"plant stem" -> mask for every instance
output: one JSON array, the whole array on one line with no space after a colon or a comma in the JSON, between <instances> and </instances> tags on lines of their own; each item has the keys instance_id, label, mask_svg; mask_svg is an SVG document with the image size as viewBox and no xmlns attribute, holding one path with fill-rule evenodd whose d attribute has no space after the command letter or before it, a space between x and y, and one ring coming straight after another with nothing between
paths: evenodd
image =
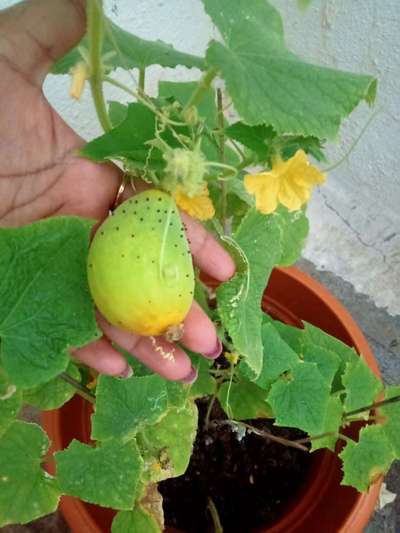
<instances>
[{"instance_id":1,"label":"plant stem","mask_svg":"<svg viewBox=\"0 0 400 533\"><path fill-rule=\"evenodd\" d=\"M230 144L232 145L234 149L235 149L242 160L245 160L245 155L243 151L239 146L233 139L229 139Z\"/></svg>"},{"instance_id":2,"label":"plant stem","mask_svg":"<svg viewBox=\"0 0 400 533\"><path fill-rule=\"evenodd\" d=\"M183 115L189 108L193 106L197 106L202 99L209 88L213 80L216 77L218 70L212 67L208 69L199 81L197 86L195 90L186 104L183 109Z\"/></svg>"},{"instance_id":3,"label":"plant stem","mask_svg":"<svg viewBox=\"0 0 400 533\"><path fill-rule=\"evenodd\" d=\"M327 437L335 436L338 437L338 433L336 432L327 432L319 435L307 437L301 439L297 439L295 442L299 444L302 444L310 442L321 439Z\"/></svg>"},{"instance_id":4,"label":"plant stem","mask_svg":"<svg viewBox=\"0 0 400 533\"><path fill-rule=\"evenodd\" d=\"M118 88L135 98L136 98L140 95L137 92L131 89L126 85L108 76L104 76L103 80Z\"/></svg>"},{"instance_id":5,"label":"plant stem","mask_svg":"<svg viewBox=\"0 0 400 533\"><path fill-rule=\"evenodd\" d=\"M215 402L216 398L217 391L212 397L209 403L204 421L204 428L207 429L209 429L208 428L210 421L211 412Z\"/></svg>"},{"instance_id":6,"label":"plant stem","mask_svg":"<svg viewBox=\"0 0 400 533\"><path fill-rule=\"evenodd\" d=\"M261 430L248 424L244 422L233 420L225 420L216 422L217 424L233 425L246 428L250 432L265 439L273 441L281 444L288 447L292 447L308 453L309 449L297 441L293 441L280 437L276 436L269 432L265 430Z\"/></svg>"},{"instance_id":7,"label":"plant stem","mask_svg":"<svg viewBox=\"0 0 400 533\"><path fill-rule=\"evenodd\" d=\"M222 526L217 509L212 499L209 496L208 500L207 509L209 510L212 520L214 527L214 533L223 533L223 529Z\"/></svg>"},{"instance_id":8,"label":"plant stem","mask_svg":"<svg viewBox=\"0 0 400 533\"><path fill-rule=\"evenodd\" d=\"M172 132L176 134L175 130L173 130L172 126L186 126L186 123L174 121L166 117L157 107L152 104L151 100L144 95L142 95L138 92L134 91L124 84L108 76L104 76L103 80L125 92L135 98L149 109L163 121L165 122Z\"/></svg>"},{"instance_id":9,"label":"plant stem","mask_svg":"<svg viewBox=\"0 0 400 533\"><path fill-rule=\"evenodd\" d=\"M64 380L76 389L77 394L86 400L93 404L95 403L95 395L86 387L76 380L66 372L62 372L59 376L59 378Z\"/></svg>"},{"instance_id":10,"label":"plant stem","mask_svg":"<svg viewBox=\"0 0 400 533\"><path fill-rule=\"evenodd\" d=\"M138 92L142 97L145 93L145 68L143 67L139 69Z\"/></svg>"},{"instance_id":11,"label":"plant stem","mask_svg":"<svg viewBox=\"0 0 400 533\"><path fill-rule=\"evenodd\" d=\"M347 423L360 422L367 422L382 421L383 417L381 416L369 416L368 419L365 418L361 416L357 416L353 417L349 417L345 419L346 424Z\"/></svg>"},{"instance_id":12,"label":"plant stem","mask_svg":"<svg viewBox=\"0 0 400 533\"><path fill-rule=\"evenodd\" d=\"M352 439L341 433L338 434L339 439L343 440L347 443L352 443L352 442L354 443L353 439Z\"/></svg>"},{"instance_id":13,"label":"plant stem","mask_svg":"<svg viewBox=\"0 0 400 533\"><path fill-rule=\"evenodd\" d=\"M400 395L398 395L388 399L373 403L367 406L348 412L343 415L345 419L353 415L374 409L392 403L399 402L400 400Z\"/></svg>"},{"instance_id":14,"label":"plant stem","mask_svg":"<svg viewBox=\"0 0 400 533\"><path fill-rule=\"evenodd\" d=\"M102 48L104 33L104 18L102 0L87 0L87 19L89 47L90 75L90 83L92 96L99 121L105 132L109 131L112 127L108 114L104 97L102 84L103 80Z\"/></svg>"},{"instance_id":15,"label":"plant stem","mask_svg":"<svg viewBox=\"0 0 400 533\"><path fill-rule=\"evenodd\" d=\"M225 146L224 123L224 118L222 96L222 92L219 87L217 90L218 127L219 147L219 158L221 163L224 164L225 160ZM224 232L224 234L227 234L227 185L226 181L221 181L221 220Z\"/></svg>"},{"instance_id":16,"label":"plant stem","mask_svg":"<svg viewBox=\"0 0 400 533\"><path fill-rule=\"evenodd\" d=\"M240 170L238 171L245 169L246 167L254 162L254 158L250 156L246 158L238 165L237 169Z\"/></svg>"}]
</instances>

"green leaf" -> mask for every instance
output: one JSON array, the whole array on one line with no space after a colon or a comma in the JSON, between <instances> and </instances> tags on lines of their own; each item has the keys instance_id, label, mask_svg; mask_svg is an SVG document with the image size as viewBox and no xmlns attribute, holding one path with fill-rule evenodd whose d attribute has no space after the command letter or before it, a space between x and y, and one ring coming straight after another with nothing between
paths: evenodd
<instances>
[{"instance_id":1,"label":"green leaf","mask_svg":"<svg viewBox=\"0 0 400 533\"><path fill-rule=\"evenodd\" d=\"M219 70L237 111L244 121L250 125L265 123L271 125L278 134L287 133L302 135L311 135L321 138L335 138L342 119L348 115L363 98L369 103L375 99L376 81L372 77L341 72L308 64L302 61L287 49L284 40L282 20L277 10L270 5L267 0L238 0L234 2L230 0L203 0L206 11L221 33L224 43L212 41L207 51L206 58L209 65Z\"/></svg>"},{"instance_id":2,"label":"green leaf","mask_svg":"<svg viewBox=\"0 0 400 533\"><path fill-rule=\"evenodd\" d=\"M333 433L333 435L326 435L322 438L319 438L311 441L312 446L311 451L315 451L321 448L327 448L333 451L335 450L336 443L338 439L338 433L342 424L343 409L343 405L341 401L338 397L330 396L325 418L323 428L320 434L324 434Z\"/></svg>"},{"instance_id":3,"label":"green leaf","mask_svg":"<svg viewBox=\"0 0 400 533\"><path fill-rule=\"evenodd\" d=\"M200 398L206 396L215 394L217 388L217 384L215 379L210 373L210 368L213 363L213 361L208 360L202 356L198 355L192 354L191 358L192 360L192 366L198 370L198 376L196 380L190 387L188 394L190 398L195 399Z\"/></svg>"},{"instance_id":4,"label":"green leaf","mask_svg":"<svg viewBox=\"0 0 400 533\"><path fill-rule=\"evenodd\" d=\"M41 462L49 447L49 441L46 434L38 425L15 420L0 439L0 527L5 525L18 523L23 524L50 513L56 510L59 502L59 492L55 480L41 468Z\"/></svg>"},{"instance_id":5,"label":"green leaf","mask_svg":"<svg viewBox=\"0 0 400 533\"><path fill-rule=\"evenodd\" d=\"M367 491L370 485L380 477L387 472L394 458L392 449L386 437L383 426L378 425L371 425L361 429L359 443L349 442L339 456L343 462L343 468L344 476L342 482L343 485L350 485L360 491Z\"/></svg>"},{"instance_id":6,"label":"green leaf","mask_svg":"<svg viewBox=\"0 0 400 533\"><path fill-rule=\"evenodd\" d=\"M226 188L228 196L230 195L234 195L247 205L247 206L254 207L254 196L250 195L245 189L244 184L242 180L237 178L231 178L226 183ZM234 214L234 210L231 208L230 213Z\"/></svg>"},{"instance_id":7,"label":"green leaf","mask_svg":"<svg viewBox=\"0 0 400 533\"><path fill-rule=\"evenodd\" d=\"M314 363L301 363L293 368L290 380L286 377L280 379L272 385L270 392L267 399L272 408L273 414L276 419L276 425L294 427L302 430L312 435L317 435L323 432L324 425L330 397L330 388Z\"/></svg>"},{"instance_id":8,"label":"green leaf","mask_svg":"<svg viewBox=\"0 0 400 533\"><path fill-rule=\"evenodd\" d=\"M272 414L271 409L267 402L267 392L248 380L237 383L233 382L227 382L223 383L218 392L218 398L223 409L230 418L237 420L245 420L259 418L271 418Z\"/></svg>"},{"instance_id":9,"label":"green leaf","mask_svg":"<svg viewBox=\"0 0 400 533\"><path fill-rule=\"evenodd\" d=\"M113 520L111 530L112 533L155 533L163 533L155 518L148 513L141 507L137 506L133 511L119 511Z\"/></svg>"},{"instance_id":10,"label":"green leaf","mask_svg":"<svg viewBox=\"0 0 400 533\"><path fill-rule=\"evenodd\" d=\"M254 152L260 162L267 163L270 167L272 164L272 157L277 153L281 154L282 159L287 160L294 156L297 151L301 149L313 156L316 160L326 162L326 158L322 150L322 142L318 138L311 136L277 135L272 127L262 124L251 126L239 121L226 128L225 133L228 138L238 141L244 146Z\"/></svg>"},{"instance_id":11,"label":"green leaf","mask_svg":"<svg viewBox=\"0 0 400 533\"><path fill-rule=\"evenodd\" d=\"M29 388L48 381L66 369L70 359L68 348L81 346L99 337L87 283L86 260L92 222L74 217L60 217L47 219L16 229L0 229L0 293L1 297L0 318L0 353L4 367L12 383L19 387Z\"/></svg>"},{"instance_id":12,"label":"green leaf","mask_svg":"<svg viewBox=\"0 0 400 533\"><path fill-rule=\"evenodd\" d=\"M231 125L225 129L225 135L229 138L237 141L254 152L260 161L265 161L270 157L271 153L272 142L276 135L272 127L263 125L250 126L240 121Z\"/></svg>"},{"instance_id":13,"label":"green leaf","mask_svg":"<svg viewBox=\"0 0 400 533\"><path fill-rule=\"evenodd\" d=\"M318 161L327 163L327 159L323 151L323 144L324 140L321 140L316 137L310 136L305 137L303 136L294 136L287 135L278 137L274 141L274 148L281 156L283 160L287 160L293 157L298 150L302 150L313 157Z\"/></svg>"},{"instance_id":14,"label":"green leaf","mask_svg":"<svg viewBox=\"0 0 400 533\"><path fill-rule=\"evenodd\" d=\"M204 68L204 59L193 55L177 51L172 46L161 41L151 41L140 38L124 30L107 19L103 49L103 54L108 70L113 70L117 68L122 68L128 70L135 68L144 68L151 65L157 64L166 67L174 67L178 65L182 65L190 68L195 67L202 69ZM52 74L67 74L74 65L83 59L79 49L88 50L88 44L87 37L84 37L78 45L52 66Z\"/></svg>"},{"instance_id":15,"label":"green leaf","mask_svg":"<svg viewBox=\"0 0 400 533\"><path fill-rule=\"evenodd\" d=\"M346 363L358 363L359 357L355 350L339 340L318 328L308 323L304 323L305 329L303 335L303 344L304 348L309 345L315 345L333 352L337 354L341 360L341 370L344 371Z\"/></svg>"},{"instance_id":16,"label":"green leaf","mask_svg":"<svg viewBox=\"0 0 400 533\"><path fill-rule=\"evenodd\" d=\"M263 319L263 323L271 323L284 341L289 345L296 354L301 354L303 349L304 335L304 330L297 327L291 326L283 323L278 320L274 320L268 315L264 314Z\"/></svg>"},{"instance_id":17,"label":"green leaf","mask_svg":"<svg viewBox=\"0 0 400 533\"><path fill-rule=\"evenodd\" d=\"M8 428L12 423L18 414L22 405L22 392L10 383L8 377L2 368L0 366L0 437Z\"/></svg>"},{"instance_id":18,"label":"green leaf","mask_svg":"<svg viewBox=\"0 0 400 533\"><path fill-rule=\"evenodd\" d=\"M166 385L167 394L168 402L168 407L180 408L186 403L188 396L188 389L190 390L189 386L177 381L166 381L165 385Z\"/></svg>"},{"instance_id":19,"label":"green leaf","mask_svg":"<svg viewBox=\"0 0 400 533\"><path fill-rule=\"evenodd\" d=\"M198 417L197 406L190 400L183 408L170 408L166 414L158 423L151 425L146 425L137 436L138 445L144 460L144 476L145 482L157 482L165 479L179 476L185 473L189 463L197 430Z\"/></svg>"},{"instance_id":20,"label":"green leaf","mask_svg":"<svg viewBox=\"0 0 400 533\"><path fill-rule=\"evenodd\" d=\"M279 206L274 215L281 231L281 240L282 254L279 263L282 266L289 266L295 263L300 258L309 230L309 223L304 211L300 210L292 212L288 211L285 207Z\"/></svg>"},{"instance_id":21,"label":"green leaf","mask_svg":"<svg viewBox=\"0 0 400 533\"><path fill-rule=\"evenodd\" d=\"M342 382L346 389L346 395L344 403L344 407L347 412L366 406L372 403L376 400L379 393L383 388L381 381L374 375L361 356L356 363L347 363L345 372L342 377ZM365 416L369 416L367 412Z\"/></svg>"},{"instance_id":22,"label":"green leaf","mask_svg":"<svg viewBox=\"0 0 400 533\"><path fill-rule=\"evenodd\" d=\"M262 327L263 353L263 364L261 372L255 383L262 388L267 388L283 373L291 369L299 363L299 359L297 355L281 337L273 325L269 323L264 323Z\"/></svg>"},{"instance_id":23,"label":"green leaf","mask_svg":"<svg viewBox=\"0 0 400 533\"><path fill-rule=\"evenodd\" d=\"M151 41L142 39L122 29L112 22L108 21L106 29L106 36L104 44L104 54L115 52L114 56L107 60L107 64L115 68L119 67L128 70L135 68L144 68L148 66L157 64L166 67L173 67L180 65L188 67L204 68L204 59L193 55L177 51L172 46L161 41Z\"/></svg>"},{"instance_id":24,"label":"green leaf","mask_svg":"<svg viewBox=\"0 0 400 533\"><path fill-rule=\"evenodd\" d=\"M166 389L169 407L180 407L184 405L188 396L188 386L176 381L165 381L165 385ZM147 367L125 350L114 343L114 346L125 358L132 368L135 377L152 376L157 375L148 367Z\"/></svg>"},{"instance_id":25,"label":"green leaf","mask_svg":"<svg viewBox=\"0 0 400 533\"><path fill-rule=\"evenodd\" d=\"M74 439L66 449L55 454L58 479L62 492L67 495L74 496L91 503L120 510L128 510L133 508L138 491L138 486L143 466L143 462L135 440L124 443L114 440L106 442L95 448L84 444Z\"/></svg>"},{"instance_id":26,"label":"green leaf","mask_svg":"<svg viewBox=\"0 0 400 533\"><path fill-rule=\"evenodd\" d=\"M281 254L279 239L279 230L274 222L274 218L260 214L255 209L251 209L243 220L233 238L241 250L247 266L246 271L240 271L229 281L223 284L217 289L218 311L223 324L229 334L236 349L243 358L242 364L248 371L249 377L256 378L260 373L262 368L263 350L261 335L262 313L260 309L261 300L271 272Z\"/></svg>"},{"instance_id":27,"label":"green leaf","mask_svg":"<svg viewBox=\"0 0 400 533\"><path fill-rule=\"evenodd\" d=\"M183 108L187 103L198 85L198 82L179 82L159 81L159 97L171 98L180 103ZM204 119L206 124L211 128L215 127L217 123L217 112L215 90L210 87L204 94L202 99L197 108L199 116Z\"/></svg>"},{"instance_id":28,"label":"green leaf","mask_svg":"<svg viewBox=\"0 0 400 533\"><path fill-rule=\"evenodd\" d=\"M81 151L82 155L96 161L101 162L113 159L128 159L142 166L148 164L148 168L161 168L164 164L161 152L156 148L152 148L147 143L155 138L156 127L155 116L152 111L145 106L139 103L132 103L128 105L126 118L117 126L107 133L91 141L84 146Z\"/></svg>"},{"instance_id":29,"label":"green leaf","mask_svg":"<svg viewBox=\"0 0 400 533\"><path fill-rule=\"evenodd\" d=\"M168 406L168 399L166 381L158 375L151 375L140 377L133 376L127 379L123 379L102 375L98 381L96 396L96 405L95 412L92 418L92 438L96 440L105 440L115 438L120 438L126 440L133 438L143 425L157 422L165 412Z\"/></svg>"},{"instance_id":30,"label":"green leaf","mask_svg":"<svg viewBox=\"0 0 400 533\"><path fill-rule=\"evenodd\" d=\"M346 369L346 364L357 364L359 360L359 357L354 348L350 347L339 340L320 329L308 323L304 322L304 328L301 340L301 352L317 348L334 353L339 357L340 361L339 369L334 377L332 387L332 392L338 391L344 388L342 381L342 376Z\"/></svg>"},{"instance_id":31,"label":"green leaf","mask_svg":"<svg viewBox=\"0 0 400 533\"><path fill-rule=\"evenodd\" d=\"M329 386L331 386L333 380L340 366L341 362L339 356L335 353L329 350L313 345L311 346L306 346L303 353L303 358L305 362L315 363L317 366L321 374L325 379Z\"/></svg>"},{"instance_id":32,"label":"green leaf","mask_svg":"<svg viewBox=\"0 0 400 533\"><path fill-rule=\"evenodd\" d=\"M380 411L386 419L383 425L383 429L387 438L391 445L396 458L400 458L400 402L389 404L379 409ZM386 389L385 394L385 400L400 395L400 386L391 386Z\"/></svg>"},{"instance_id":33,"label":"green leaf","mask_svg":"<svg viewBox=\"0 0 400 533\"><path fill-rule=\"evenodd\" d=\"M128 105L123 104L117 101L109 101L109 116L113 127L116 127L126 119L128 112Z\"/></svg>"},{"instance_id":34,"label":"green leaf","mask_svg":"<svg viewBox=\"0 0 400 533\"><path fill-rule=\"evenodd\" d=\"M59 408L67 402L74 396L76 389L60 377L58 376L44 384L30 389L24 390L23 398L25 403L32 405L43 410L49 410ZM67 372L71 377L80 382L81 380L81 376L79 370L75 364L70 363L68 367Z\"/></svg>"}]
</instances>

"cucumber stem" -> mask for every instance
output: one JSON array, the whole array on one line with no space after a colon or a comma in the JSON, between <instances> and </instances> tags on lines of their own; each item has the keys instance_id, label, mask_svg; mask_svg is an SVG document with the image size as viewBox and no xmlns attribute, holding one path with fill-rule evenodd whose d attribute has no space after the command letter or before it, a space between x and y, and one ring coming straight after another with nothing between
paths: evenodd
<instances>
[{"instance_id":1,"label":"cucumber stem","mask_svg":"<svg viewBox=\"0 0 400 533\"><path fill-rule=\"evenodd\" d=\"M189 100L186 104L183 109L182 114L185 115L185 113L189 108L193 106L197 106L205 95L211 84L213 80L216 76L218 71L213 67L206 71L202 78L200 79L196 88Z\"/></svg>"},{"instance_id":2,"label":"cucumber stem","mask_svg":"<svg viewBox=\"0 0 400 533\"><path fill-rule=\"evenodd\" d=\"M87 30L89 45L90 81L91 92L97 115L100 123L102 127L106 132L111 130L112 126L107 110L103 92L103 76L102 49L104 34L104 18L102 0L87 0Z\"/></svg>"}]
</instances>

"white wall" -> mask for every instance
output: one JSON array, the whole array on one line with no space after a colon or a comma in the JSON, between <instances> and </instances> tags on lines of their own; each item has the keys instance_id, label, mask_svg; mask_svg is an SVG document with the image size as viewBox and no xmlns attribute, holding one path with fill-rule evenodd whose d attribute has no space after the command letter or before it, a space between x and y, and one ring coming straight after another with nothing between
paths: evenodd
<instances>
[{"instance_id":1,"label":"white wall","mask_svg":"<svg viewBox=\"0 0 400 533\"><path fill-rule=\"evenodd\" d=\"M328 183L314 196L309 209L312 228L305 255L320 268L332 271L354 285L356 290L370 296L378 306L385 307L393 314L400 314L400 178L399 174L400 128L400 0L314 0L310 9L304 14L299 13L295 0L272 0L284 15L288 42L291 48L307 60L323 65L375 75L380 80L377 107L380 112L346 161L329 175ZM198 54L203 54L209 39L217 35L198 0L106 0L107 11L118 24L144 38L158 38L171 43L179 49ZM87 91L81 103L72 102L67 95L68 78L50 76L45 85L45 91L50 101L67 121L87 140L100 132ZM344 125L337 147L330 146L328 152L332 162L336 162L349 150L371 114L366 105L361 105ZM152 91L158 79L194 79L198 73L181 68L161 74L159 67L151 67L149 74L149 86ZM124 95L113 89L106 92L108 98L118 98ZM0 8L15 3L11 0L0 0ZM132 83L126 73L118 72L118 77Z\"/></svg>"}]
</instances>

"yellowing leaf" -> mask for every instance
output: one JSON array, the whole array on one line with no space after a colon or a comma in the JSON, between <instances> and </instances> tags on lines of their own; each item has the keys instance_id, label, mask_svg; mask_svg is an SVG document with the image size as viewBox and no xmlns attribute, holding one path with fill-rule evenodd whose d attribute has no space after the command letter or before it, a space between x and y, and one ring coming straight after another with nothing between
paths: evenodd
<instances>
[{"instance_id":1,"label":"yellowing leaf","mask_svg":"<svg viewBox=\"0 0 400 533\"><path fill-rule=\"evenodd\" d=\"M385 434L383 427L379 425L365 426L360 432L359 442L348 442L344 449L339 455L343 462L343 467L344 475L342 485L350 485L361 491L367 491L370 485L387 472L394 458L393 452Z\"/></svg>"}]
</instances>

